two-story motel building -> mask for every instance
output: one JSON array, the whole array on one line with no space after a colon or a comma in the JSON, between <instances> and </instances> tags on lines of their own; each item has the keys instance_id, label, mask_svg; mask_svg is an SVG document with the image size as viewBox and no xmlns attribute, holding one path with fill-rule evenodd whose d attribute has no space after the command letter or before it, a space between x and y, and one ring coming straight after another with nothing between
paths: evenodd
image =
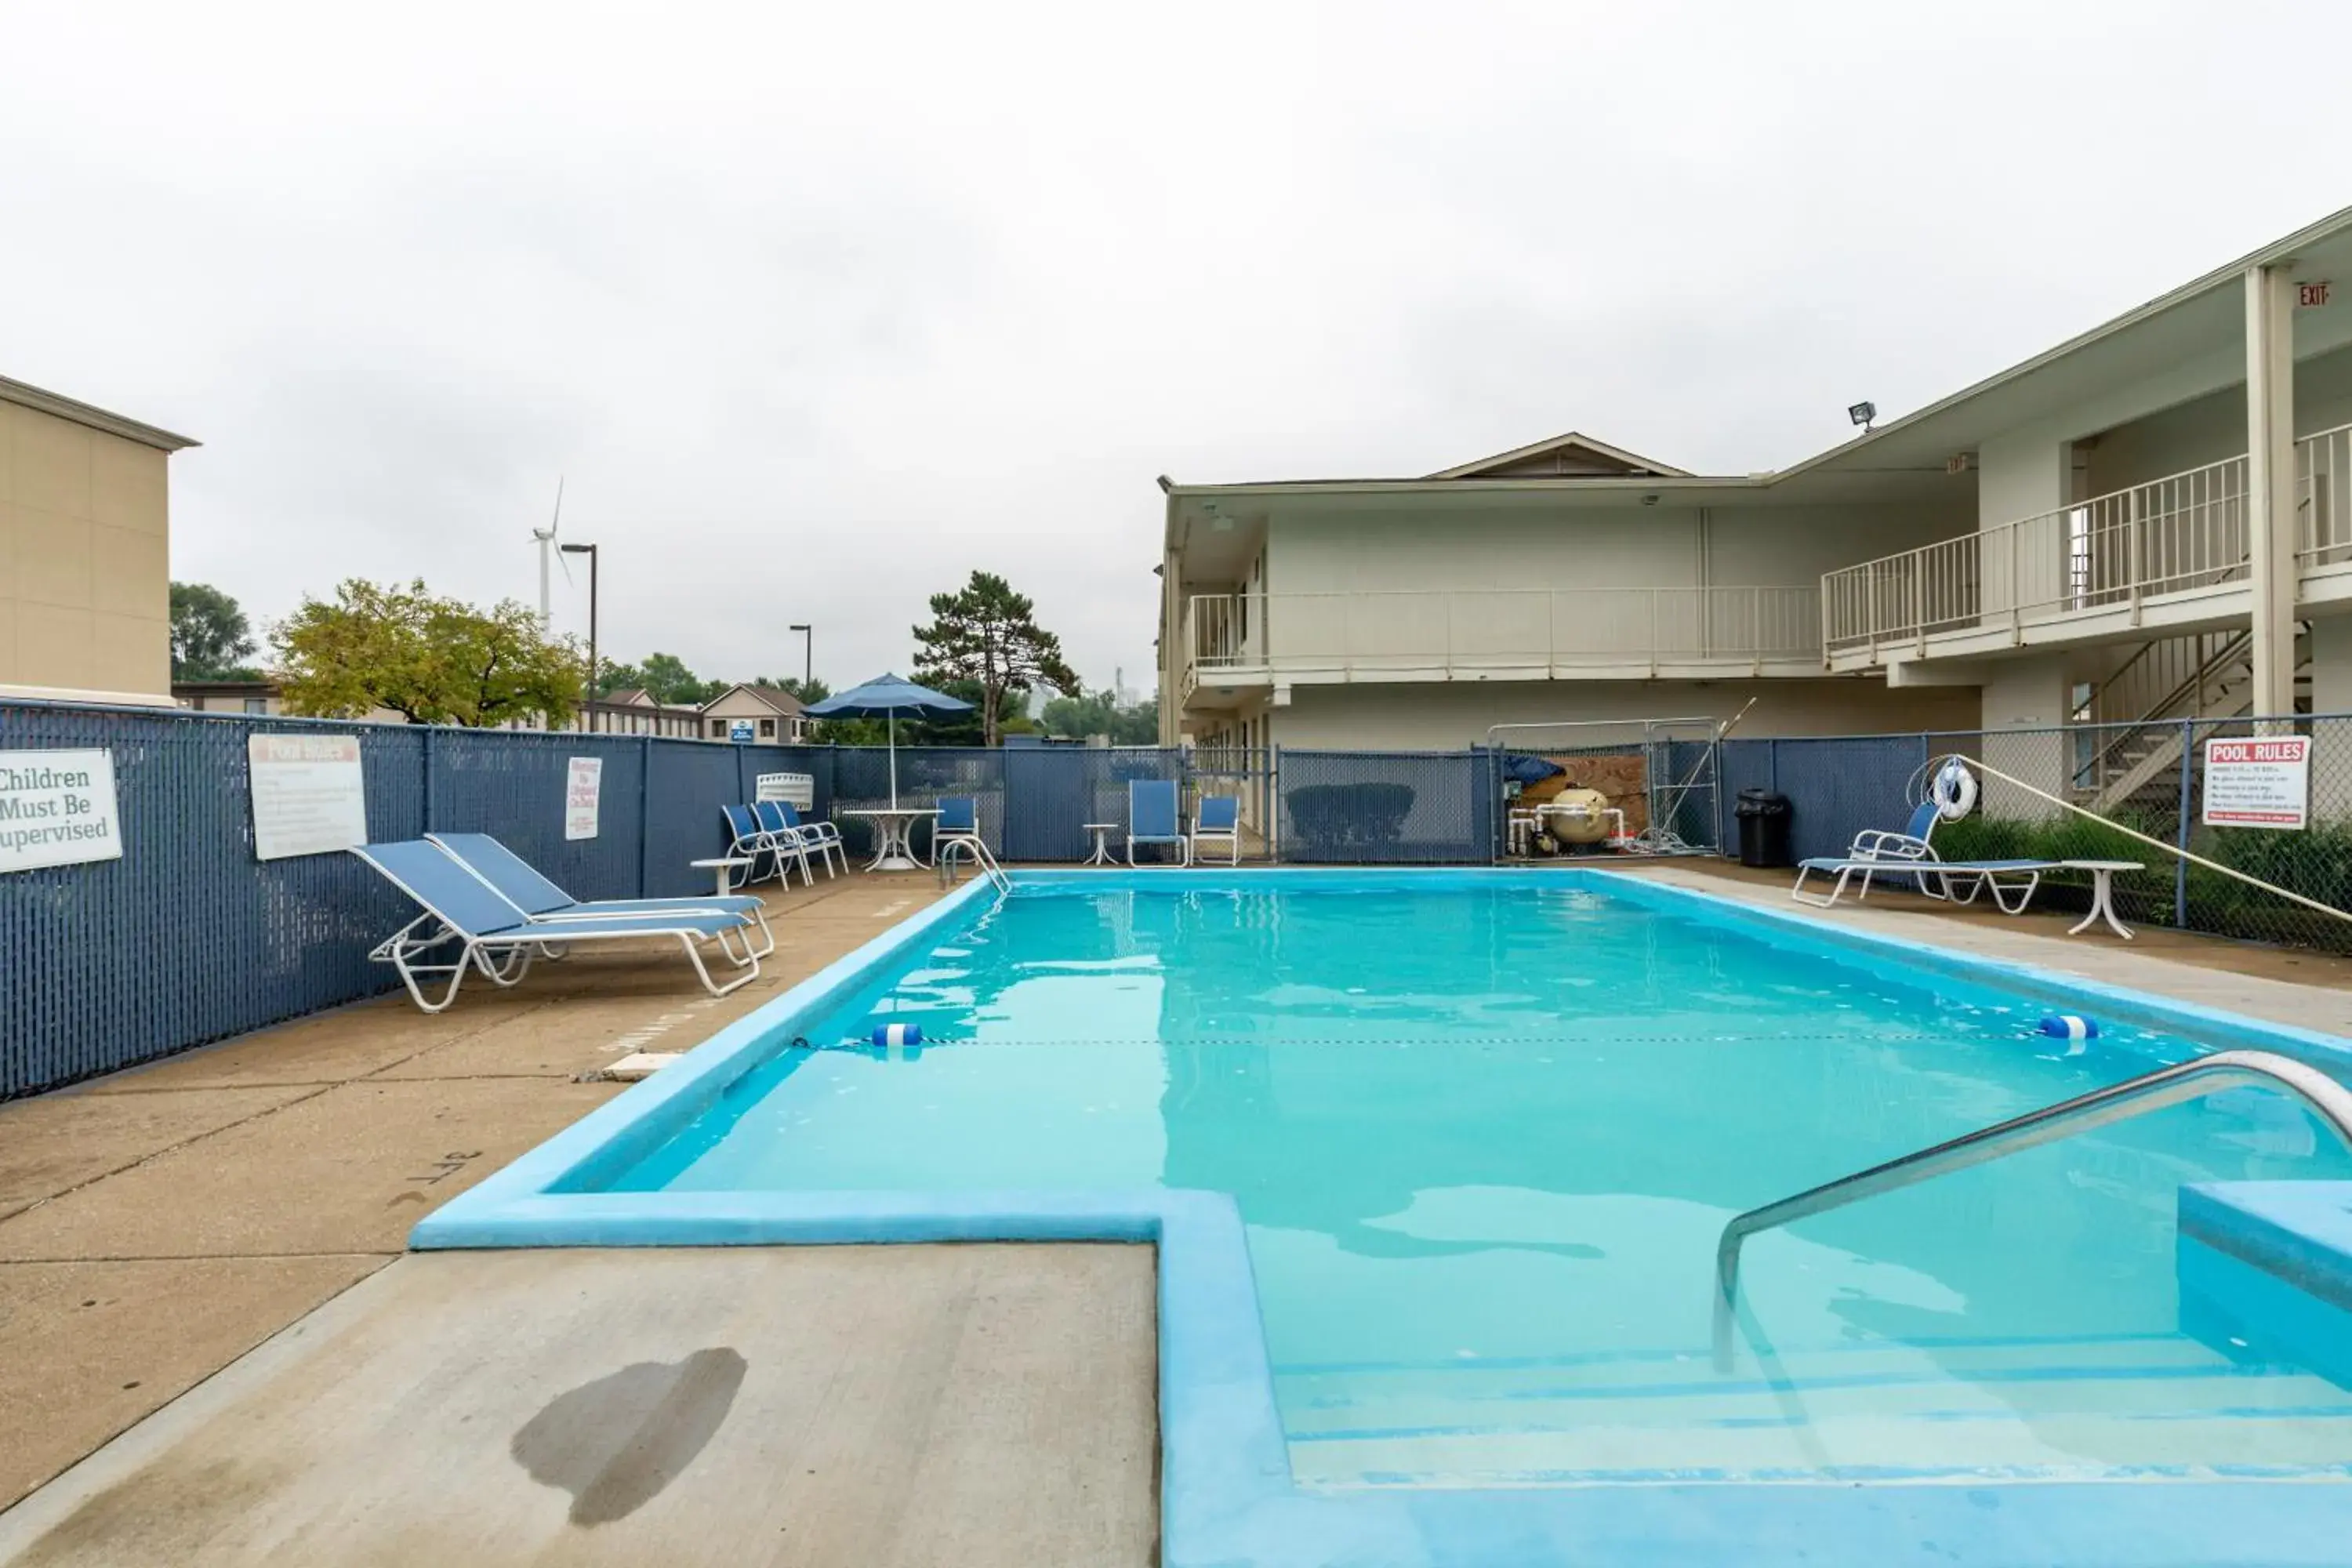
<instances>
[{"instance_id":1,"label":"two-story motel building","mask_svg":"<svg viewBox=\"0 0 2352 1568\"><path fill-rule=\"evenodd\" d=\"M1465 747L1496 723L1734 712L1757 696L1744 735L1789 735L2143 723L2148 736L2102 761L2093 793L2118 797L2167 762L2157 721L2189 715L2352 711L2352 209L2347 209L1978 384L1785 470L1745 476L1696 476L1575 433L1419 479L1164 486L1166 512L1160 642L1163 738L1227 745L1411 749Z\"/></svg>"}]
</instances>

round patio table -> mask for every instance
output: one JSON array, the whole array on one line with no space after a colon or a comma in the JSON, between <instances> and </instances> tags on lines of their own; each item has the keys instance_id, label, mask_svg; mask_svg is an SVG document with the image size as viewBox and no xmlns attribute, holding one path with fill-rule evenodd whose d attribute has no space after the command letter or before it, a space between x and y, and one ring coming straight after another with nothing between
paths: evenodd
<instances>
[{"instance_id":1,"label":"round patio table","mask_svg":"<svg viewBox=\"0 0 2352 1568\"><path fill-rule=\"evenodd\" d=\"M1108 838L1110 834L1118 830L1119 825L1111 823L1083 824L1084 829L1093 836L1092 854L1081 864L1087 866L1110 866L1116 864L1109 848Z\"/></svg>"},{"instance_id":2,"label":"round patio table","mask_svg":"<svg viewBox=\"0 0 2352 1568\"><path fill-rule=\"evenodd\" d=\"M929 866L915 851L912 842L913 826L920 818L937 818L939 809L894 806L877 808L852 808L841 814L872 819L877 846L874 858L866 867L870 871L914 869Z\"/></svg>"},{"instance_id":3,"label":"round patio table","mask_svg":"<svg viewBox=\"0 0 2352 1568\"><path fill-rule=\"evenodd\" d=\"M2070 929L2068 935L2078 934L2103 919L2107 926L2125 940L2132 940L2134 932L2120 922L2112 900L2112 879L2117 871L2136 871L2143 868L2143 863L2105 860L2067 860L2060 863L2065 868L2091 871L2094 879L2090 910L2081 921Z\"/></svg>"}]
</instances>

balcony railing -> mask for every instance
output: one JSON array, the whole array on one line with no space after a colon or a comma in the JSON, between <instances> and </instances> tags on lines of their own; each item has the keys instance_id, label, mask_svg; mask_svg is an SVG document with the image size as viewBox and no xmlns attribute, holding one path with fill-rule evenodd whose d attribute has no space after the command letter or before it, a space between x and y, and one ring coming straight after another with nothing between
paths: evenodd
<instances>
[{"instance_id":1,"label":"balcony railing","mask_svg":"<svg viewBox=\"0 0 2352 1568\"><path fill-rule=\"evenodd\" d=\"M1556 670L1703 665L1730 668L1794 661L1818 666L1821 651L1818 594L1808 587L1739 586L1695 588L1463 589L1196 595L1188 604L1189 646L1199 670L1261 668L1276 673L1490 675L1546 676Z\"/></svg>"},{"instance_id":2,"label":"balcony railing","mask_svg":"<svg viewBox=\"0 0 2352 1568\"><path fill-rule=\"evenodd\" d=\"M1825 649L1830 655L1913 644L1945 633L2024 627L2099 609L2137 608L2147 599L2244 581L2250 571L2247 458L2239 456L2032 517L1831 573L1822 580ZM2298 561L2303 569L2352 560L2352 426L2303 438L2296 443L2300 537Z\"/></svg>"}]
</instances>

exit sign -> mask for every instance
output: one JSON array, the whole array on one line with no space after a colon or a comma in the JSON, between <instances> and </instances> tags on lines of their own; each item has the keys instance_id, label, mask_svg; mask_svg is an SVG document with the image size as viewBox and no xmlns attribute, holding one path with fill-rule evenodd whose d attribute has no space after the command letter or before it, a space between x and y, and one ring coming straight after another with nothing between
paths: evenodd
<instances>
[{"instance_id":1,"label":"exit sign","mask_svg":"<svg viewBox=\"0 0 2352 1568\"><path fill-rule=\"evenodd\" d=\"M2329 303L2332 290L2332 282L2326 280L2320 280L2298 284L2298 306L2304 308L2324 307Z\"/></svg>"}]
</instances>

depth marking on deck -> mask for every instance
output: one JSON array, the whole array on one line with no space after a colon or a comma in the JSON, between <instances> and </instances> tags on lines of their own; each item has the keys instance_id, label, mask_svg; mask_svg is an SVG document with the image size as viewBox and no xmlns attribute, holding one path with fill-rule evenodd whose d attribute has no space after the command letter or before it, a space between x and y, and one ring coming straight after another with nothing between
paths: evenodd
<instances>
[{"instance_id":1,"label":"depth marking on deck","mask_svg":"<svg viewBox=\"0 0 2352 1568\"><path fill-rule=\"evenodd\" d=\"M633 1053L701 1011L714 1005L716 998L707 998L686 1004L680 1010L660 1016L644 1026L607 1042L605 1049L619 1054Z\"/></svg>"},{"instance_id":2,"label":"depth marking on deck","mask_svg":"<svg viewBox=\"0 0 2352 1568\"><path fill-rule=\"evenodd\" d=\"M877 920L887 920L897 915L910 906L913 900L909 899L901 899L884 907L875 914L874 918Z\"/></svg>"}]
</instances>

